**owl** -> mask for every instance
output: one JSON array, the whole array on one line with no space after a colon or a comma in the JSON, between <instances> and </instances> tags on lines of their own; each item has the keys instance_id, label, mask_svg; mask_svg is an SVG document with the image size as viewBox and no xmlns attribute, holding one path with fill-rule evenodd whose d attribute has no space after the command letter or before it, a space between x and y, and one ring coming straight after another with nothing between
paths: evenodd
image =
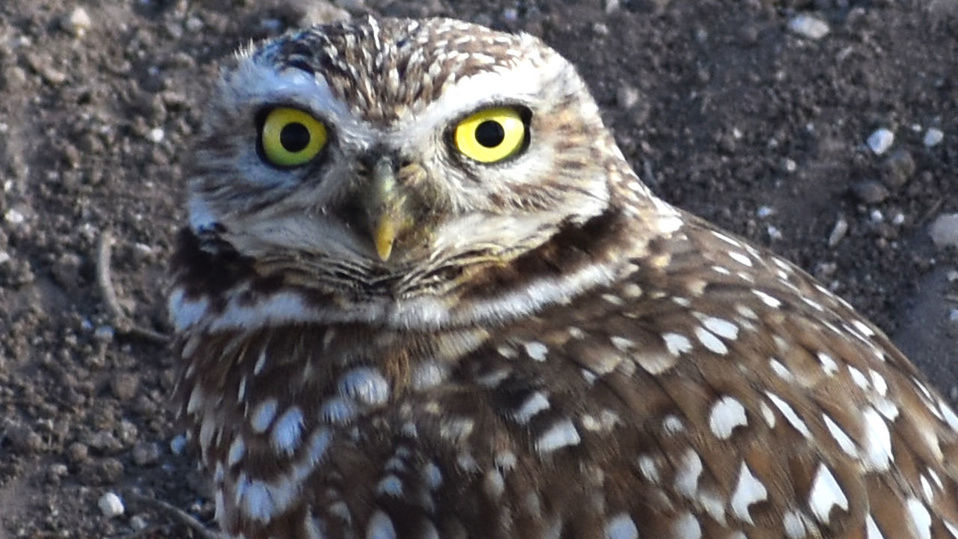
<instances>
[{"instance_id":1,"label":"owl","mask_svg":"<svg viewBox=\"0 0 958 539\"><path fill-rule=\"evenodd\" d=\"M416 20L368 18L290 33L239 53L224 70L191 157L187 225L179 237L169 307L177 335L177 403L212 485L217 523L228 537L423 537L603 537L611 539L725 537L958 537L958 416L882 332L797 267L656 198L631 170L572 65L536 38L447 19Z\"/></svg>"}]
</instances>

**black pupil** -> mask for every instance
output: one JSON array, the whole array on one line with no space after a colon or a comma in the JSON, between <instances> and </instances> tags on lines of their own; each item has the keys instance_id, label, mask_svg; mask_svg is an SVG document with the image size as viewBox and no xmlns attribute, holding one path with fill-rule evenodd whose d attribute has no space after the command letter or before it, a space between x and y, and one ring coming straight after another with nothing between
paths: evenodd
<instances>
[{"instance_id":1,"label":"black pupil","mask_svg":"<svg viewBox=\"0 0 958 539\"><path fill-rule=\"evenodd\" d=\"M483 146L489 148L495 147L502 143L505 134L502 125L496 121L488 120L478 125L475 132L476 141Z\"/></svg>"},{"instance_id":2,"label":"black pupil","mask_svg":"<svg viewBox=\"0 0 958 539\"><path fill-rule=\"evenodd\" d=\"M303 124L294 122L288 124L282 128L280 135L280 143L285 150L292 153L298 152L306 148L310 141L310 134L308 130Z\"/></svg>"}]
</instances>

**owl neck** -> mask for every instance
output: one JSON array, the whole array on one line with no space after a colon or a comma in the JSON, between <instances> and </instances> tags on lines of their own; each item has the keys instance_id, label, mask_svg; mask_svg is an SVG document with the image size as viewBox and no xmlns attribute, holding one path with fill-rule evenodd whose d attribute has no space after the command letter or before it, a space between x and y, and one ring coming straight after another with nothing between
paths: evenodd
<instances>
[{"instance_id":1,"label":"owl neck","mask_svg":"<svg viewBox=\"0 0 958 539\"><path fill-rule=\"evenodd\" d=\"M230 245L212 238L200 238L189 229L181 231L178 251L172 263L177 285L170 298L170 314L179 331L201 329L210 332L257 329L295 324L314 323L326 325L362 323L404 331L425 330L505 323L555 304L567 302L593 288L610 282L629 260L643 255L647 243L654 238L654 219L642 217L642 213L611 208L582 224L565 224L541 245L507 262L465 269L469 274L453 288L441 294L427 294L401 299L388 296L356 296L353 291L307 287L280 274L257 273L255 261L238 254Z\"/></svg>"}]
</instances>

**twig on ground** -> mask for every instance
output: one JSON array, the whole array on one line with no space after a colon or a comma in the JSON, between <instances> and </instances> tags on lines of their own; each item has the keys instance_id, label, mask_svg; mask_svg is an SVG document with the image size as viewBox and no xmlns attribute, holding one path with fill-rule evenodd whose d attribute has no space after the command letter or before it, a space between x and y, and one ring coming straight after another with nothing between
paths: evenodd
<instances>
[{"instance_id":1,"label":"twig on ground","mask_svg":"<svg viewBox=\"0 0 958 539\"><path fill-rule=\"evenodd\" d=\"M188 513L164 501L142 495L135 492L127 492L126 497L131 501L151 507L166 515L176 522L186 526L197 533L200 538L207 539L218 539L219 535L215 531L208 528L200 521Z\"/></svg>"},{"instance_id":2,"label":"twig on ground","mask_svg":"<svg viewBox=\"0 0 958 539\"><path fill-rule=\"evenodd\" d=\"M110 229L106 229L101 232L97 248L96 269L97 279L102 298L112 318L116 330L121 333L141 338L148 341L159 344L166 344L169 340L169 336L153 330L136 325L123 310L119 302L113 283L111 271L111 261L113 236Z\"/></svg>"}]
</instances>

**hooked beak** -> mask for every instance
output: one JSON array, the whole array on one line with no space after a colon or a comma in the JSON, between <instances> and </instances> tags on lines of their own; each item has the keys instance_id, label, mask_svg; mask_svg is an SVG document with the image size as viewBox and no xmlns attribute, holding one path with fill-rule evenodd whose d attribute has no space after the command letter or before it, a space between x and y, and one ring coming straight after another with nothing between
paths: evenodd
<instances>
[{"instance_id":1,"label":"hooked beak","mask_svg":"<svg viewBox=\"0 0 958 539\"><path fill-rule=\"evenodd\" d=\"M366 212L368 230L370 231L375 249L381 261L385 262L389 260L392 254L394 245L398 237L411 228L415 221L414 216L409 207L409 191L397 181L397 172L394 160L386 155L378 159L373 168L371 178L362 202Z\"/></svg>"}]
</instances>

